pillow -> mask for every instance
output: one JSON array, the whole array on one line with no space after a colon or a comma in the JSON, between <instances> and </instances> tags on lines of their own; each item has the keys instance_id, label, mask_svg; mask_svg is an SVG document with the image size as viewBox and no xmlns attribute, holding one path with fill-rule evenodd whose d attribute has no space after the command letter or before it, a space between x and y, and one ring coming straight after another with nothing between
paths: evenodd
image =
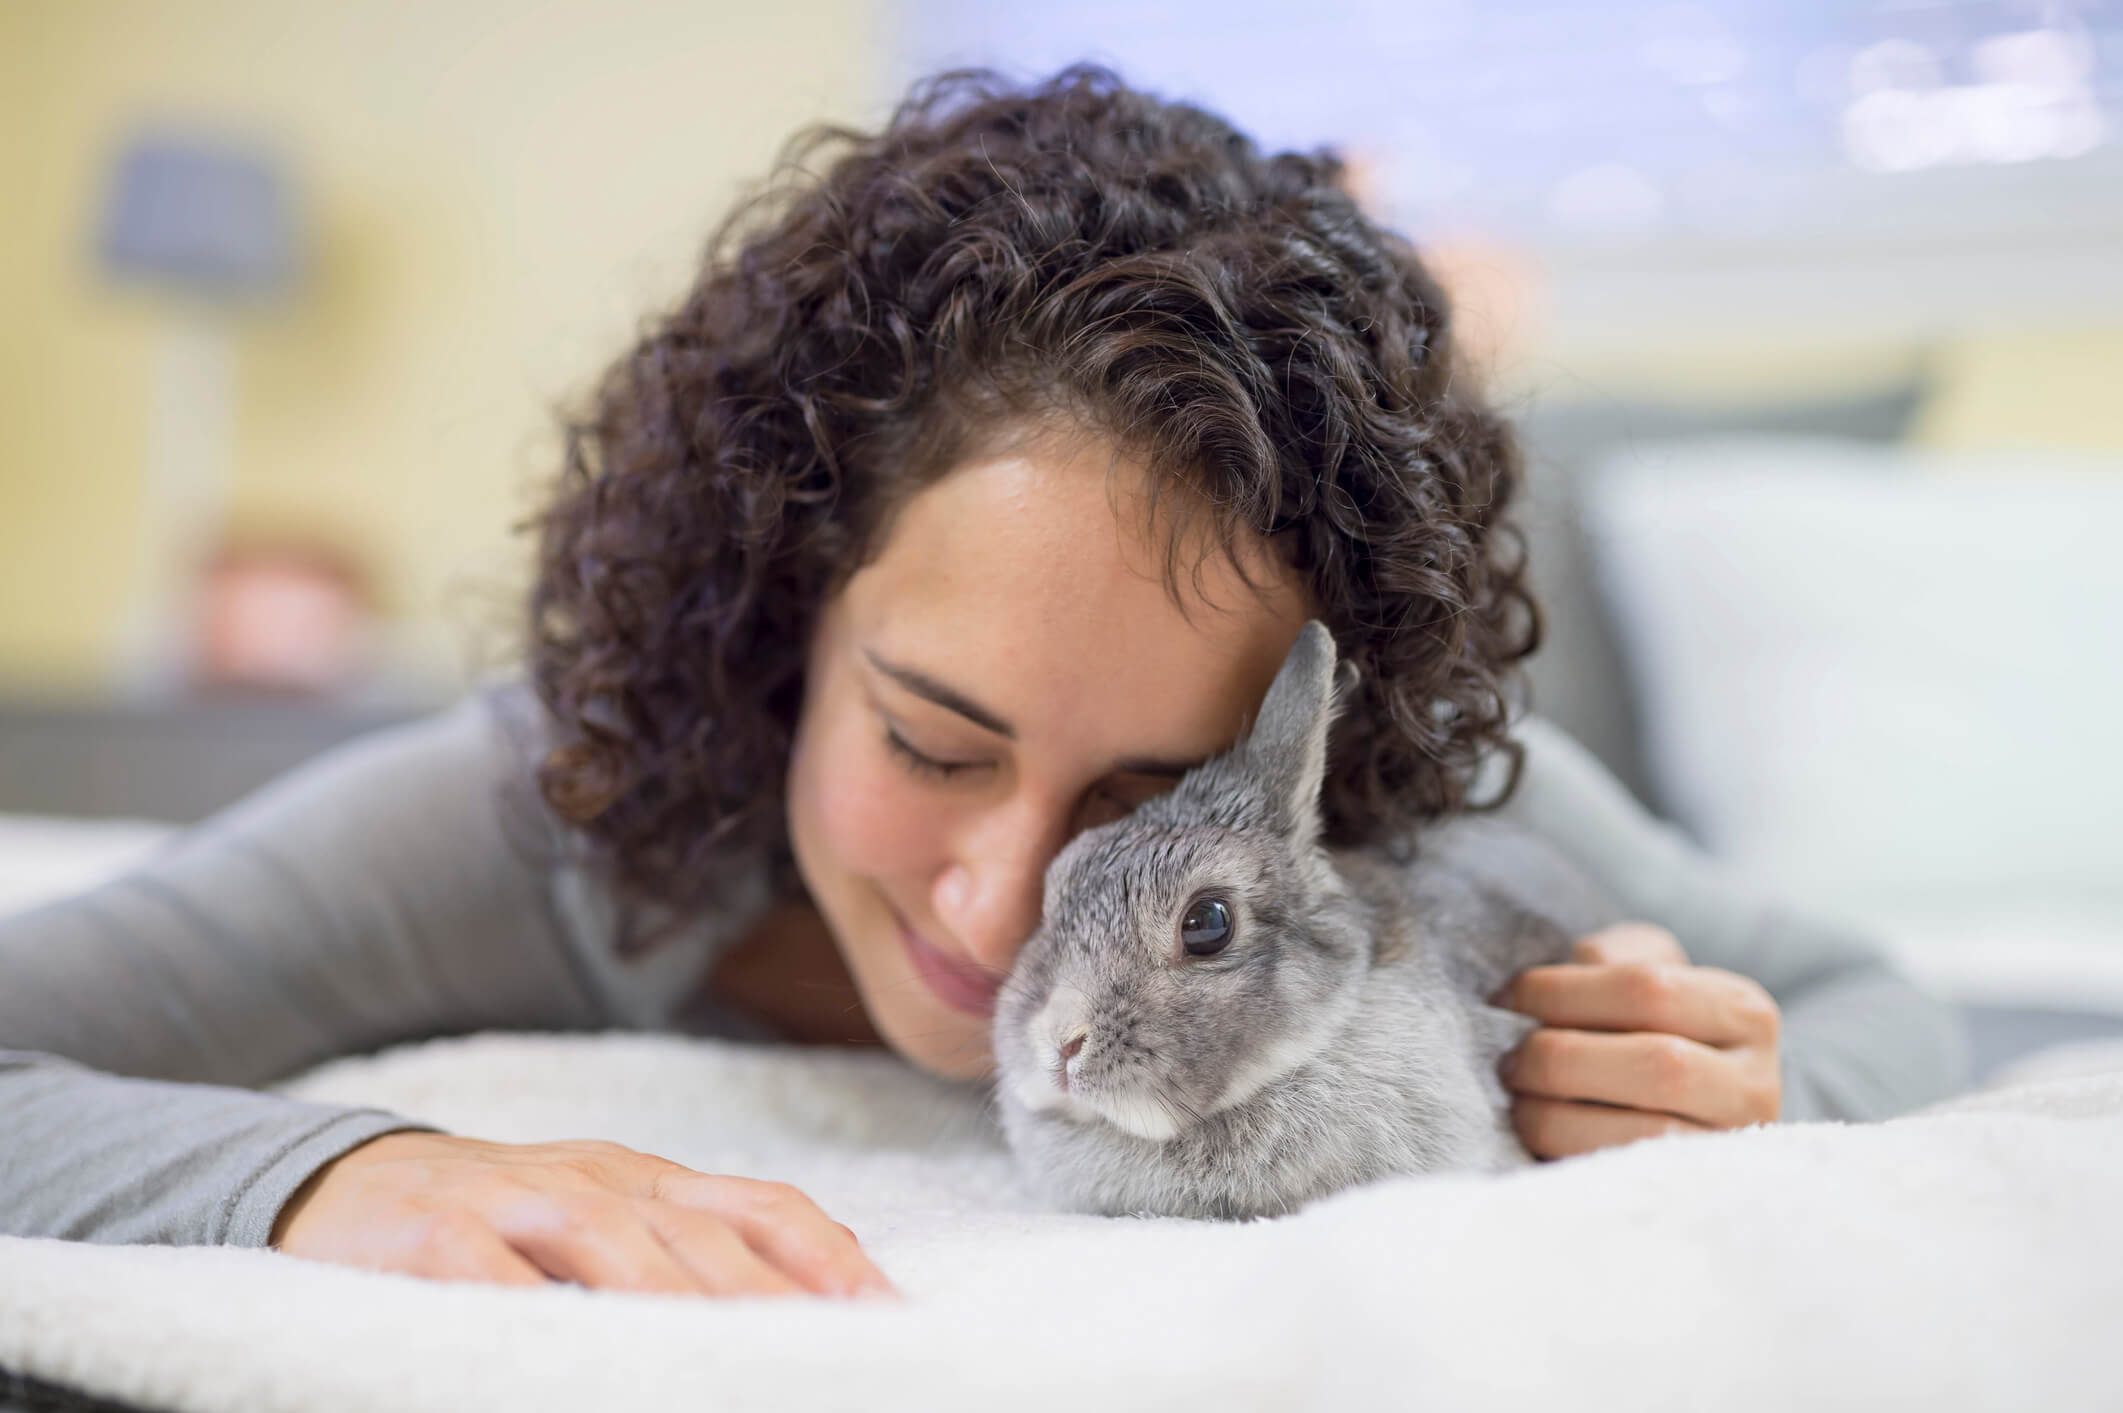
<instances>
[{"instance_id":1,"label":"pillow","mask_svg":"<svg viewBox=\"0 0 2123 1413\"><path fill-rule=\"evenodd\" d=\"M1751 436L1648 443L1596 467L1587 486L1586 521L1596 570L1640 708L1647 772L1675 818L1724 859L1811 898L1877 913L1919 905L1931 913L2025 897L2123 901L2123 465L2057 456L1950 456L1830 439Z\"/></svg>"},{"instance_id":2,"label":"pillow","mask_svg":"<svg viewBox=\"0 0 2123 1413\"><path fill-rule=\"evenodd\" d=\"M173 826L155 821L128 819L83 819L0 813L0 918L71 895L87 891L145 861L176 832Z\"/></svg>"},{"instance_id":3,"label":"pillow","mask_svg":"<svg viewBox=\"0 0 2123 1413\"><path fill-rule=\"evenodd\" d=\"M1641 763L1635 710L1610 624L1601 610L1581 535L1580 481L1600 457L1650 441L1748 433L1798 434L1886 442L1902 437L1925 389L1918 381L1899 381L1865 393L1840 398L1724 405L1674 405L1610 397L1544 398L1510 406L1524 452L1526 483L1516 517L1527 535L1531 578L1547 622L1543 645L1527 664L1532 707L1590 749L1642 800L1660 806Z\"/></svg>"}]
</instances>

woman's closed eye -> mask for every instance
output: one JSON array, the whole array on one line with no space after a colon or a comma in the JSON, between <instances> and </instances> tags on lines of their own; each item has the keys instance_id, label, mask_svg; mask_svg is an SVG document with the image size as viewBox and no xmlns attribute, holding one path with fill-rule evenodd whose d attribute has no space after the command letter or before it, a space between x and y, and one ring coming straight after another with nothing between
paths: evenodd
<instances>
[{"instance_id":1,"label":"woman's closed eye","mask_svg":"<svg viewBox=\"0 0 2123 1413\"><path fill-rule=\"evenodd\" d=\"M992 765L991 761L951 761L932 756L909 743L893 725L883 726L883 738L888 749L911 773L925 780L942 781ZM1170 788L1173 782L1161 780L1126 788L1109 783L1094 790L1085 801L1085 813L1078 827L1086 827L1124 816L1145 800Z\"/></svg>"},{"instance_id":2,"label":"woman's closed eye","mask_svg":"<svg viewBox=\"0 0 2123 1413\"><path fill-rule=\"evenodd\" d=\"M891 725L884 727L884 739L889 749L910 770L917 775L929 779L946 779L966 770L977 769L990 763L983 761L947 761L930 756L911 745Z\"/></svg>"}]
</instances>

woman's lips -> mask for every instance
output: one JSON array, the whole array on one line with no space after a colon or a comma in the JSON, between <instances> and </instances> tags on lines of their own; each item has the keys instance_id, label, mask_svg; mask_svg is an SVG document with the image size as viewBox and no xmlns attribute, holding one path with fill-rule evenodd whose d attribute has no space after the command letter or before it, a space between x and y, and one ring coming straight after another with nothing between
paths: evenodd
<instances>
[{"instance_id":1,"label":"woman's lips","mask_svg":"<svg viewBox=\"0 0 2123 1413\"><path fill-rule=\"evenodd\" d=\"M943 952L915 933L894 911L903 942L923 979L938 997L956 1009L985 1018L992 1016L1001 982L986 973Z\"/></svg>"}]
</instances>

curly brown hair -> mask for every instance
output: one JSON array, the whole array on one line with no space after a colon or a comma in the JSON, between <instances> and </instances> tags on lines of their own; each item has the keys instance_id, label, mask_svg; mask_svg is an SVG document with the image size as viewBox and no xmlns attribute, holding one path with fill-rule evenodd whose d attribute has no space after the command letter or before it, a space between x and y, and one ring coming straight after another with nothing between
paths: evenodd
<instances>
[{"instance_id":1,"label":"curly brown hair","mask_svg":"<svg viewBox=\"0 0 2123 1413\"><path fill-rule=\"evenodd\" d=\"M542 512L528 630L533 689L563 734L537 772L544 801L589 839L622 891L682 910L711 897L731 856L765 853L789 881L782 794L812 629L823 602L878 550L893 511L1012 420L1062 418L1134 451L1205 510L1234 566L1241 537L1265 537L1300 575L1357 679L1334 741L1322 821L1329 843L1400 837L1422 819L1465 807L1476 764L1491 749L1519 758L1505 731L1516 663L1537 645L1541 619L1525 581L1523 542L1503 515L1520 475L1515 438L1454 370L1448 302L1409 244L1359 211L1332 151L1267 153L1217 115L1130 89L1108 70L1078 65L1028 87L986 71L953 71L919 83L876 134L823 125L796 135L772 181L716 230L693 288L605 372L584 415L566 419L566 460Z\"/></svg>"}]
</instances>

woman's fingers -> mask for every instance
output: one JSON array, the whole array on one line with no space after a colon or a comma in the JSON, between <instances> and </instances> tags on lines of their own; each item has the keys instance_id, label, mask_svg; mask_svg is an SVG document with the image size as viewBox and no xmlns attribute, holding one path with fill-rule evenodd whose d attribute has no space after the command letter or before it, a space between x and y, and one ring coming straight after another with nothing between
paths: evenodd
<instances>
[{"instance_id":1,"label":"woman's fingers","mask_svg":"<svg viewBox=\"0 0 2123 1413\"><path fill-rule=\"evenodd\" d=\"M640 1209L653 1232L685 1263L709 1293L721 1296L778 1296L810 1294L810 1290L757 1253L738 1230L716 1216L668 1202L644 1202Z\"/></svg>"},{"instance_id":2,"label":"woman's fingers","mask_svg":"<svg viewBox=\"0 0 2123 1413\"><path fill-rule=\"evenodd\" d=\"M808 1196L786 1183L698 1173L677 1167L658 1177L657 1192L665 1200L708 1213L732 1226L756 1252L813 1290L827 1294L895 1294L899 1293L863 1252L853 1231L828 1217Z\"/></svg>"},{"instance_id":3,"label":"woman's fingers","mask_svg":"<svg viewBox=\"0 0 2123 1413\"><path fill-rule=\"evenodd\" d=\"M1618 1034L1546 1026L1532 1032L1503 1062L1502 1078L1516 1093L1558 1100L1592 1101L1673 1115L1719 1127L1742 1126L1762 1118L1747 1084L1741 1082L1733 1056L1681 1035L1660 1033Z\"/></svg>"},{"instance_id":4,"label":"woman's fingers","mask_svg":"<svg viewBox=\"0 0 2123 1413\"><path fill-rule=\"evenodd\" d=\"M574 1144L582 1171L604 1184L637 1194L650 1210L665 1206L682 1209L661 1219L656 1228L669 1240L677 1239L690 1256L716 1261L730 1248L721 1231L729 1230L748 1256L739 1262L745 1290L806 1290L832 1295L898 1293L862 1251L851 1230L829 1218L807 1195L787 1183L704 1173L614 1144L587 1141ZM684 1212L700 1213L701 1221L684 1221Z\"/></svg>"},{"instance_id":5,"label":"woman's fingers","mask_svg":"<svg viewBox=\"0 0 2123 1413\"><path fill-rule=\"evenodd\" d=\"M588 1287L699 1295L894 1292L848 1231L788 1184L707 1175L609 1141L508 1144L423 1132L383 1134L321 1168L275 1219L274 1247L292 1256L442 1278L532 1285L553 1277Z\"/></svg>"},{"instance_id":6,"label":"woman's fingers","mask_svg":"<svg viewBox=\"0 0 2123 1413\"><path fill-rule=\"evenodd\" d=\"M496 1204L488 1214L499 1236L548 1275L590 1287L674 1294L715 1294L710 1279L698 1274L652 1230L638 1203L623 1196L587 1191L530 1191Z\"/></svg>"},{"instance_id":7,"label":"woman's fingers","mask_svg":"<svg viewBox=\"0 0 2123 1413\"><path fill-rule=\"evenodd\" d=\"M1513 1100L1512 1122L1523 1144L1538 1158L1560 1158L1672 1133L1709 1131L1703 1126L1677 1116L1523 1094Z\"/></svg>"},{"instance_id":8,"label":"woman's fingers","mask_svg":"<svg viewBox=\"0 0 2123 1413\"><path fill-rule=\"evenodd\" d=\"M549 1275L507 1244L487 1223L456 1212L436 1212L418 1227L412 1259L401 1266L387 1266L383 1269L403 1269L430 1279L516 1285L542 1286L549 1283Z\"/></svg>"},{"instance_id":9,"label":"woman's fingers","mask_svg":"<svg viewBox=\"0 0 2123 1413\"><path fill-rule=\"evenodd\" d=\"M1577 963L1612 965L1630 963L1686 965L1689 958L1672 932L1655 924L1625 921L1575 939L1570 960Z\"/></svg>"},{"instance_id":10,"label":"woman's fingers","mask_svg":"<svg viewBox=\"0 0 2123 1413\"><path fill-rule=\"evenodd\" d=\"M1496 1004L1533 1016L1546 1026L1609 1031L1659 1031L1715 1046L1770 1044L1777 1036L1778 1013L1772 997L1753 979L1715 967L1633 962L1616 964L1569 963L1534 967L1521 971L1497 997Z\"/></svg>"},{"instance_id":11,"label":"woman's fingers","mask_svg":"<svg viewBox=\"0 0 2123 1413\"><path fill-rule=\"evenodd\" d=\"M1773 997L1754 979L1716 967L1690 965L1673 934L1655 925L1628 922L1576 939L1569 962L1522 970L1490 1000L1541 1022L1499 1066L1504 1084L1516 1093L1514 1120L1529 1148L1544 1157L1562 1156L1685 1126L1723 1129L1776 1120L1781 1109L1780 1015Z\"/></svg>"}]
</instances>

